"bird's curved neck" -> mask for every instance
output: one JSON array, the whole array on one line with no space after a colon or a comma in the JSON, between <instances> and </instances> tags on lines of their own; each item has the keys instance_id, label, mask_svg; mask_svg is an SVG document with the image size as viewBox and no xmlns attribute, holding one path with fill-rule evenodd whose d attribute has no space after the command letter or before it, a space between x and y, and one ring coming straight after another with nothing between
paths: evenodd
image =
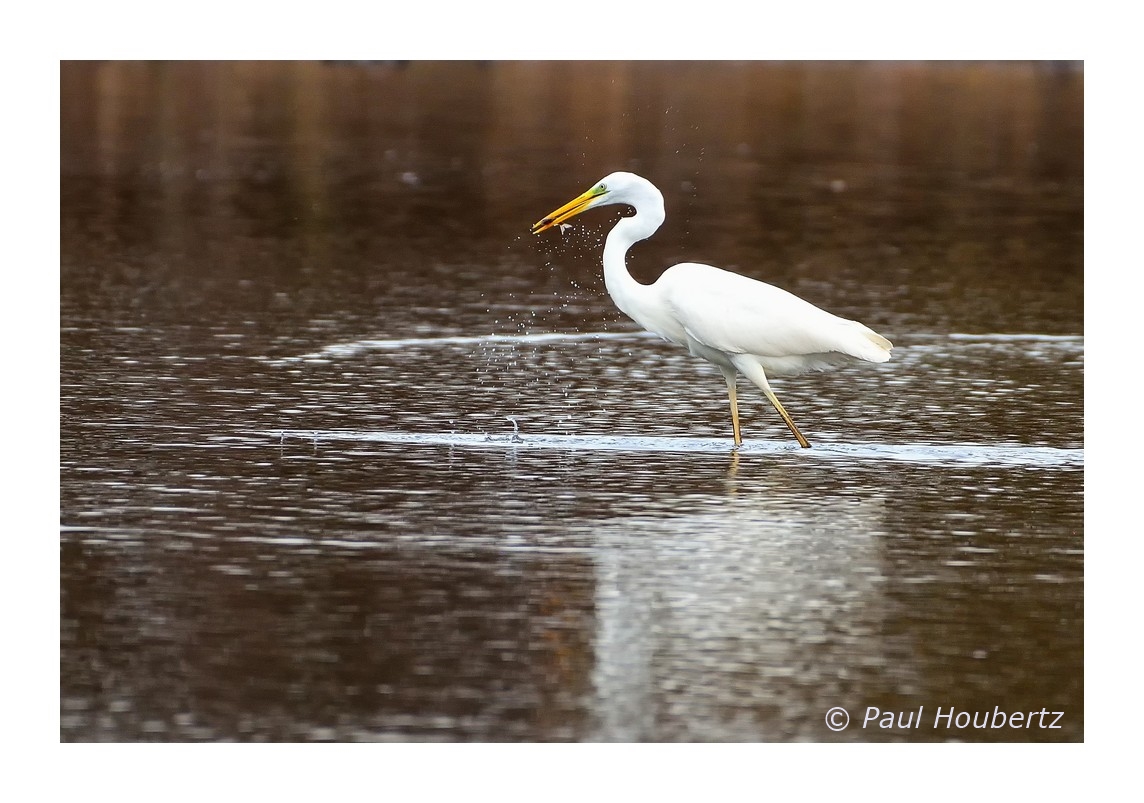
<instances>
[{"instance_id":1,"label":"bird's curved neck","mask_svg":"<svg viewBox=\"0 0 1144 803\"><path fill-rule=\"evenodd\" d=\"M658 229L665 219L662 196L654 201L641 204L639 211L633 216L623 218L615 225L606 238L603 256L605 286L618 307L626 314L643 325L647 326L643 303L652 287L640 283L630 274L626 266L626 254L633 244L649 237Z\"/></svg>"}]
</instances>

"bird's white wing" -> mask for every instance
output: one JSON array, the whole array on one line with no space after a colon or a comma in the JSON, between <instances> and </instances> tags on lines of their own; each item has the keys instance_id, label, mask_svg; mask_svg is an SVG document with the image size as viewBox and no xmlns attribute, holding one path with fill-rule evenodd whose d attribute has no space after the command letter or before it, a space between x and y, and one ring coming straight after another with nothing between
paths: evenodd
<instances>
[{"instance_id":1,"label":"bird's white wing","mask_svg":"<svg viewBox=\"0 0 1144 803\"><path fill-rule=\"evenodd\" d=\"M890 343L863 325L831 314L780 288L708 265L682 262L666 271L655 284L672 315L690 338L708 348L727 354L753 354L779 376L824 368L851 358L880 362L888 359Z\"/></svg>"}]
</instances>

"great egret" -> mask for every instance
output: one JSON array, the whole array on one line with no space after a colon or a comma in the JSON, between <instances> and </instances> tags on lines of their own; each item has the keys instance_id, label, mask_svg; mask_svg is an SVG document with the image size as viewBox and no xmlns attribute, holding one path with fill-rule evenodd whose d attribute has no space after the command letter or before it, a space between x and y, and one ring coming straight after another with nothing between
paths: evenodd
<instances>
[{"instance_id":1,"label":"great egret","mask_svg":"<svg viewBox=\"0 0 1144 803\"><path fill-rule=\"evenodd\" d=\"M765 393L803 449L810 446L772 390L767 377L784 377L825 370L858 360L880 363L890 359L891 342L862 324L833 315L780 288L706 264L682 263L670 267L653 284L645 285L634 279L625 267L626 253L633 244L651 236L665 220L664 197L650 181L629 172L614 172L532 226L535 235L590 209L608 204L625 204L635 209L636 215L621 218L607 235L603 255L605 286L618 308L648 330L719 366L725 379L730 401L735 447L742 446L736 392L736 376L740 372Z\"/></svg>"}]
</instances>

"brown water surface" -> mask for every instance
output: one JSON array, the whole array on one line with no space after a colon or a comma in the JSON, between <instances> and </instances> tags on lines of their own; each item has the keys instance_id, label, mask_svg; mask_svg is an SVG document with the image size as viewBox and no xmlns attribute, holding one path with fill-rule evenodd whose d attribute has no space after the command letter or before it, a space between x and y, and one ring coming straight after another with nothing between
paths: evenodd
<instances>
[{"instance_id":1,"label":"brown water surface","mask_svg":"<svg viewBox=\"0 0 1144 803\"><path fill-rule=\"evenodd\" d=\"M178 64L64 63L61 70L61 740L318 740L1077 741L1083 739L1083 71L1076 65L645 63ZM632 253L632 272L647 282L674 261L707 261L784 287L836 313L861 320L895 342L891 362L776 382L776 392L815 447L801 451L759 391L740 383L746 447L733 453L723 380L715 368L641 332L611 305L600 275L600 245L619 208L589 212L567 233L528 234L530 223L617 169L638 171L664 190L668 223ZM1015 727L933 726L942 712L1064 712ZM870 710L923 713L913 728L861 726ZM849 710L850 727L833 732L824 718L835 705Z\"/></svg>"}]
</instances>

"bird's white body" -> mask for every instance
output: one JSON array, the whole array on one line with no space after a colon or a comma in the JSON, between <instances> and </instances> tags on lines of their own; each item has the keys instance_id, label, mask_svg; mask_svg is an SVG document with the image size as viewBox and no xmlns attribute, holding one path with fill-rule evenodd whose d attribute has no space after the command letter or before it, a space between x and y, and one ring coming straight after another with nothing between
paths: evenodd
<instances>
[{"instance_id":1,"label":"bird's white body","mask_svg":"<svg viewBox=\"0 0 1144 803\"><path fill-rule=\"evenodd\" d=\"M827 369L855 361L883 362L889 359L892 343L862 324L833 315L780 288L709 265L683 262L668 269L653 284L643 285L626 270L626 254L631 245L652 235L665 220L663 196L649 181L631 173L610 174L590 190L533 226L537 233L594 206L616 203L631 205L637 214L620 219L606 239L603 257L605 284L617 307L643 327L719 366L728 382L736 444L740 443L735 386L736 373L742 373L765 392L803 446L809 446L774 396L766 377L783 377Z\"/></svg>"},{"instance_id":2,"label":"bird's white body","mask_svg":"<svg viewBox=\"0 0 1144 803\"><path fill-rule=\"evenodd\" d=\"M654 284L645 286L650 305L638 294L610 293L619 308L651 332L688 348L691 353L720 365L731 366L731 355L747 355L757 360L769 377L786 377L824 370L855 361L885 362L890 357L884 339L862 324L833 315L780 288L709 265L682 262L668 269Z\"/></svg>"}]
</instances>

